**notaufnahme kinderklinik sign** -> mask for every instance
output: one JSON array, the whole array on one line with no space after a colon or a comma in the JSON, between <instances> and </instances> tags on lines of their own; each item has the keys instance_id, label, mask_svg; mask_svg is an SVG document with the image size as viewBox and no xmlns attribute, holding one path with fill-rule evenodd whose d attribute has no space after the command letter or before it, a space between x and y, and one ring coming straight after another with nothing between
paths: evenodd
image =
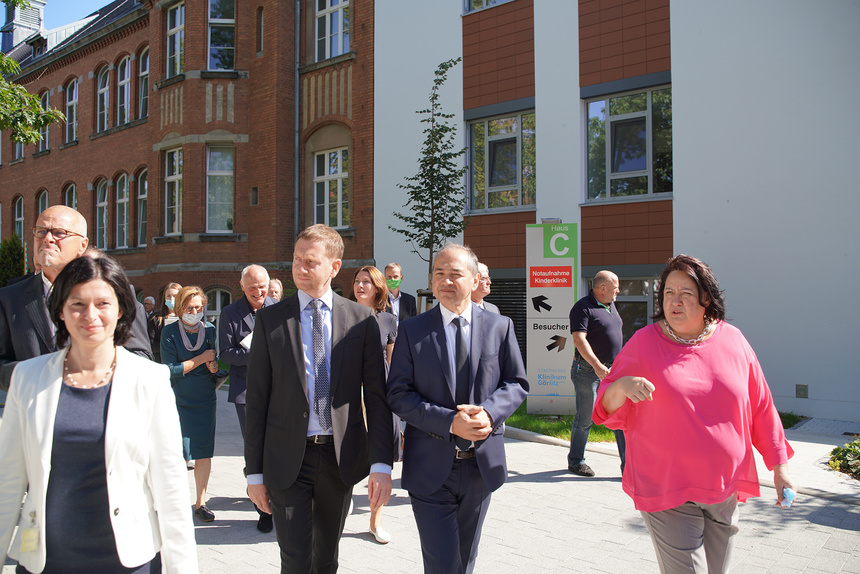
<instances>
[{"instance_id":1,"label":"notaufnahme kinderklinik sign","mask_svg":"<svg viewBox=\"0 0 860 574\"><path fill-rule=\"evenodd\" d=\"M573 360L574 348L569 329L569 313L577 298L577 224L552 223L546 224L526 225L526 252L528 275L527 300L527 341L528 363L527 374L530 386L527 408L529 413L566 415L575 412L575 392L570 376L570 368Z\"/></svg>"}]
</instances>

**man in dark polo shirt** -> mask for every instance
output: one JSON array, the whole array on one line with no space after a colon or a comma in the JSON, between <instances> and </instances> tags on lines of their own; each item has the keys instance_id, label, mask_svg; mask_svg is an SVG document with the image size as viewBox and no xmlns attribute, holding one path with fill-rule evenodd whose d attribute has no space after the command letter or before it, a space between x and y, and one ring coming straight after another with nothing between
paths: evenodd
<instances>
[{"instance_id":1,"label":"man in dark polo shirt","mask_svg":"<svg viewBox=\"0 0 860 574\"><path fill-rule=\"evenodd\" d=\"M592 477L596 474L585 462L585 449L592 424L592 411L599 382L609 374L611 364L623 346L622 321L614 303L619 290L619 279L613 272L602 270L594 277L592 290L574 305L570 313L570 327L576 350L571 372L576 394L576 411L571 430L570 450L568 456L568 469L579 476ZM621 461L622 473L624 466L624 437L622 431L615 431Z\"/></svg>"}]
</instances>

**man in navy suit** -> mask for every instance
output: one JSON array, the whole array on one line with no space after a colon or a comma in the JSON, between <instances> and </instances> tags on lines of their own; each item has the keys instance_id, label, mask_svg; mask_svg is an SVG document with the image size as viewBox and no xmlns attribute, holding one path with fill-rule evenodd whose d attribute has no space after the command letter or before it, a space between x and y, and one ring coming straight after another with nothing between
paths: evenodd
<instances>
[{"instance_id":1,"label":"man in navy suit","mask_svg":"<svg viewBox=\"0 0 860 574\"><path fill-rule=\"evenodd\" d=\"M413 316L417 315L417 307L415 297L400 290L400 286L402 281L402 268L398 263L392 262L387 265L384 270L387 285L389 288L389 302L391 306L391 313L396 317L398 325L402 321Z\"/></svg>"},{"instance_id":2,"label":"man in navy suit","mask_svg":"<svg viewBox=\"0 0 860 574\"><path fill-rule=\"evenodd\" d=\"M478 261L470 248L448 243L436 256L433 267L432 290L440 304L431 310L405 322L400 327L389 373L387 395L391 410L407 422L401 486L408 491L419 532L426 573L460 573L473 571L482 525L492 492L504 483L507 473L502 424L525 399L528 385L512 322L509 318L486 311L472 304L470 297L478 284Z\"/></svg>"}]
</instances>

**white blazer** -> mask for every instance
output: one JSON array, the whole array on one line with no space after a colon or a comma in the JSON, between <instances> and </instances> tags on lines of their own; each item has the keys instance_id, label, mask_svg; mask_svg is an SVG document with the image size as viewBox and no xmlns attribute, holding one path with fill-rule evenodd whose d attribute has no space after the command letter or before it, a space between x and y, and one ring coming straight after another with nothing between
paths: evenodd
<instances>
[{"instance_id":1,"label":"white blazer","mask_svg":"<svg viewBox=\"0 0 860 574\"><path fill-rule=\"evenodd\" d=\"M119 558L123 566L132 567L148 562L160 549L164 573L198 573L198 564L186 469L182 454L182 441L177 410L170 385L168 368L117 347L116 364L108 410L105 435L105 454L110 517ZM46 563L45 532L45 505L48 479L50 474L54 424L62 382L63 362L68 349L17 363L13 373L0 429L0 565L8 554L31 572L42 572ZM34 551L21 552L22 530L31 526L32 513L39 531L39 542ZM10 541L16 523L19 527L10 549ZM22 508L21 502L26 491L27 495Z\"/></svg>"}]
</instances>

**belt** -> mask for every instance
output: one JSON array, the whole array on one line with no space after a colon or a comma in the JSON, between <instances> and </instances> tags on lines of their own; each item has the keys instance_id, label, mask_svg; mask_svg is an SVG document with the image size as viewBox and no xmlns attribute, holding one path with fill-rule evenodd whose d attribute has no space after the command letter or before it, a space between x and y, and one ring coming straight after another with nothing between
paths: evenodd
<instances>
[{"instance_id":1,"label":"belt","mask_svg":"<svg viewBox=\"0 0 860 574\"><path fill-rule=\"evenodd\" d=\"M333 435L311 435L307 437L307 442L313 444L327 444L333 442Z\"/></svg>"},{"instance_id":2,"label":"belt","mask_svg":"<svg viewBox=\"0 0 860 574\"><path fill-rule=\"evenodd\" d=\"M470 459L476 457L476 453L474 448L470 448L464 451L457 449L455 452L455 459L459 460Z\"/></svg>"}]
</instances>

